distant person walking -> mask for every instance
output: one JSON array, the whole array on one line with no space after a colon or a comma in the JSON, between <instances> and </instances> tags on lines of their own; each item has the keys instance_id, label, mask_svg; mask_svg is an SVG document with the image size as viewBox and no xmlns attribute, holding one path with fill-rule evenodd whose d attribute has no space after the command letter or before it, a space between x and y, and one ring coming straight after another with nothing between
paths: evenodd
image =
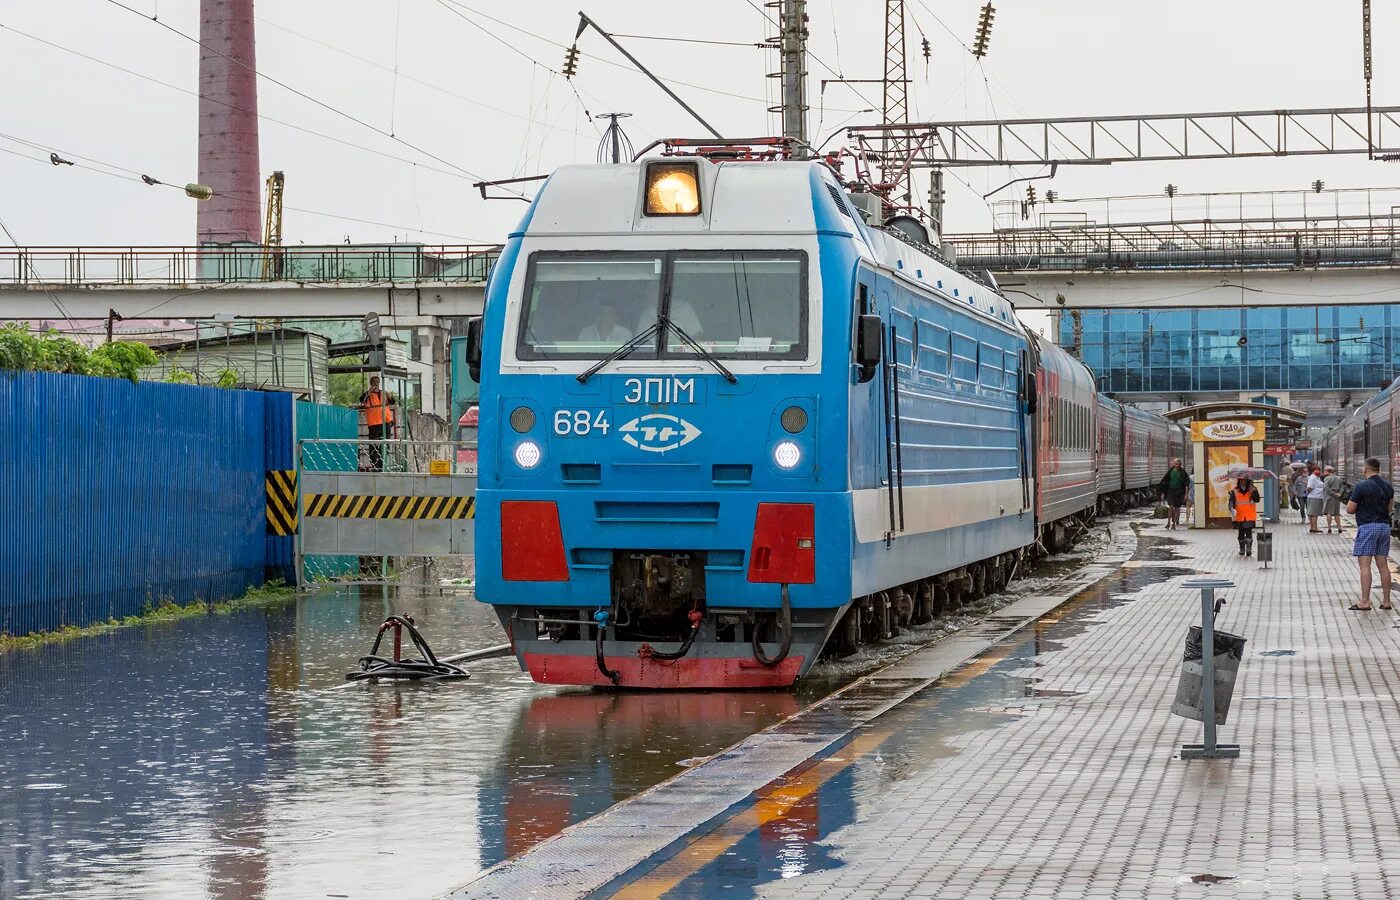
<instances>
[{"instance_id":1,"label":"distant person walking","mask_svg":"<svg viewBox=\"0 0 1400 900\"><path fill-rule=\"evenodd\" d=\"M1322 515L1325 507L1326 485L1319 469L1314 465L1310 470L1306 484L1306 503L1310 533L1320 533L1318 526L1318 517Z\"/></svg>"},{"instance_id":2,"label":"distant person walking","mask_svg":"<svg viewBox=\"0 0 1400 900\"><path fill-rule=\"evenodd\" d=\"M1323 514L1327 521L1327 533L1331 534L1335 520L1337 533L1342 533L1341 504L1347 497L1348 492L1344 481L1341 476L1337 474L1334 466L1329 464L1324 467L1324 484L1326 493Z\"/></svg>"},{"instance_id":3,"label":"distant person walking","mask_svg":"<svg viewBox=\"0 0 1400 900\"><path fill-rule=\"evenodd\" d=\"M1306 521L1307 472L1305 467L1296 463L1290 483L1290 492L1294 507L1300 512L1300 524Z\"/></svg>"},{"instance_id":4,"label":"distant person walking","mask_svg":"<svg viewBox=\"0 0 1400 900\"><path fill-rule=\"evenodd\" d=\"M1192 484L1191 476L1185 471L1182 459L1178 458L1173 460L1169 469L1158 485L1159 498L1165 500L1169 513L1167 528L1173 530L1179 527L1182 507L1186 504L1186 499Z\"/></svg>"},{"instance_id":5,"label":"distant person walking","mask_svg":"<svg viewBox=\"0 0 1400 900\"><path fill-rule=\"evenodd\" d=\"M370 376L368 389L360 395L358 408L364 412L370 442L368 451L369 467L370 471L381 471L383 467L383 446L381 442L392 437L395 418L396 398L381 388L381 380L379 376Z\"/></svg>"},{"instance_id":6,"label":"distant person walking","mask_svg":"<svg viewBox=\"0 0 1400 900\"><path fill-rule=\"evenodd\" d=\"M1364 479L1353 488L1346 512L1355 515L1358 527L1352 555L1358 559L1360 572L1360 600L1349 609L1364 611L1371 609L1370 598L1372 583L1371 568L1373 561L1378 571L1382 590L1381 610L1393 609L1391 599L1392 577L1389 569L1390 533L1394 490L1391 484L1381 477L1379 460L1373 457L1365 460Z\"/></svg>"},{"instance_id":7,"label":"distant person walking","mask_svg":"<svg viewBox=\"0 0 1400 900\"><path fill-rule=\"evenodd\" d=\"M1241 474L1229 497L1229 507L1232 511L1232 516L1237 532L1240 556L1252 556L1253 531L1258 518L1258 505L1260 501L1260 494L1250 478Z\"/></svg>"}]
</instances>

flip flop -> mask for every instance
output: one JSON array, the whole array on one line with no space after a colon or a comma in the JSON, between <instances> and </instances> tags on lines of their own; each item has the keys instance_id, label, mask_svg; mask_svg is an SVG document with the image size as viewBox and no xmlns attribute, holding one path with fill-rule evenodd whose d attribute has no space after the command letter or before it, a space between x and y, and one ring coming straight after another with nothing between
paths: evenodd
<instances>
[{"instance_id":1,"label":"flip flop","mask_svg":"<svg viewBox=\"0 0 1400 900\"><path fill-rule=\"evenodd\" d=\"M1389 611L1394 609L1394 605L1381 605L1378 609Z\"/></svg>"},{"instance_id":2,"label":"flip flop","mask_svg":"<svg viewBox=\"0 0 1400 900\"><path fill-rule=\"evenodd\" d=\"M1365 606L1365 607L1353 604L1348 609L1351 611L1371 611L1375 608L1370 606Z\"/></svg>"}]
</instances>

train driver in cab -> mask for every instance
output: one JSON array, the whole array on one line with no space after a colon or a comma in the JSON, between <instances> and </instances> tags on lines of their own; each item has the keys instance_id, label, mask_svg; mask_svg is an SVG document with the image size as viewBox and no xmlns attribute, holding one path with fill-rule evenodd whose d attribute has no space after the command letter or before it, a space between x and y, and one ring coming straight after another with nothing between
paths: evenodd
<instances>
[{"instance_id":1,"label":"train driver in cab","mask_svg":"<svg viewBox=\"0 0 1400 900\"><path fill-rule=\"evenodd\" d=\"M596 308L593 321L582 328L578 336L579 343L602 344L612 347L617 347L629 340L633 335L619 322L616 308L613 301L605 298L600 300Z\"/></svg>"}]
</instances>

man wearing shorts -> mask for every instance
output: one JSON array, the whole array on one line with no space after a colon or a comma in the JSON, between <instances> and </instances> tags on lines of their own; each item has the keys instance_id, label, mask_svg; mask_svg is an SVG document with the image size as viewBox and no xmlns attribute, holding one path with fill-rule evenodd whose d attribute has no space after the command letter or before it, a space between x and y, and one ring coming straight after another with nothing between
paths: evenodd
<instances>
[{"instance_id":1,"label":"man wearing shorts","mask_svg":"<svg viewBox=\"0 0 1400 900\"><path fill-rule=\"evenodd\" d=\"M1360 574L1360 600L1349 609L1364 611L1370 610L1371 568L1373 561L1379 571L1382 594L1381 609L1392 610L1391 593L1392 582L1389 564L1391 513L1394 497L1394 488L1380 476L1380 464L1377 458L1367 458L1365 462L1365 477L1353 490L1347 506L1347 513L1355 515L1358 527L1352 555L1359 560Z\"/></svg>"}]
</instances>

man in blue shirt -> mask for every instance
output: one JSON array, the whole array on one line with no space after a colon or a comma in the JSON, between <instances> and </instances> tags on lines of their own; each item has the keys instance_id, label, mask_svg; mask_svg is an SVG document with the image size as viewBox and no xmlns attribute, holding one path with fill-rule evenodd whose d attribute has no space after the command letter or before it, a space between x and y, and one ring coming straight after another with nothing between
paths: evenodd
<instances>
[{"instance_id":1,"label":"man in blue shirt","mask_svg":"<svg viewBox=\"0 0 1400 900\"><path fill-rule=\"evenodd\" d=\"M1377 458L1367 458L1365 462L1365 478L1353 490L1347 506L1347 513L1355 515L1358 527L1352 555L1359 560L1361 594L1359 602L1351 606L1352 610L1370 610L1371 566L1373 561L1379 571L1383 597L1380 609L1387 610L1392 609L1391 596L1392 581L1388 563L1390 546L1391 510L1394 499L1394 488L1380 476L1380 464Z\"/></svg>"}]
</instances>

